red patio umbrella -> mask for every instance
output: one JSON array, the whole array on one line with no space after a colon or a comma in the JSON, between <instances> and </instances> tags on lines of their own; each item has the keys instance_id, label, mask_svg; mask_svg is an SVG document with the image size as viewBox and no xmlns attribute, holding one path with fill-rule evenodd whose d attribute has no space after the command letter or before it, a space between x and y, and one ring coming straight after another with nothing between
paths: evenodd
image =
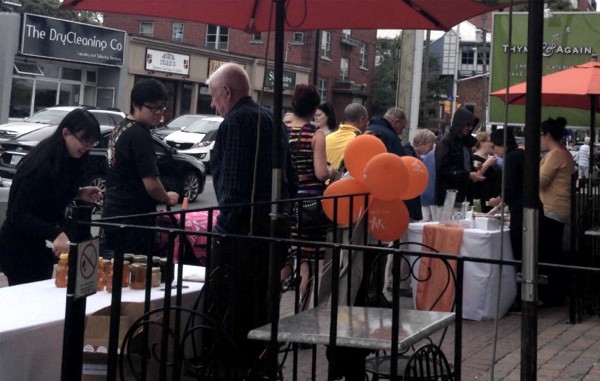
<instances>
[{"instance_id":1,"label":"red patio umbrella","mask_svg":"<svg viewBox=\"0 0 600 381\"><path fill-rule=\"evenodd\" d=\"M347 28L364 29L419 29L448 30L460 22L484 13L508 7L511 0L327 0L97 0L64 0L61 9L68 9L143 15L203 22L251 32L274 30L276 25L274 8L278 2L285 5L285 30L339 29Z\"/></svg>"},{"instance_id":2,"label":"red patio umbrella","mask_svg":"<svg viewBox=\"0 0 600 381\"><path fill-rule=\"evenodd\" d=\"M597 57L593 57L589 62L579 65L575 65L567 69L542 76L541 103L545 106L550 106L576 108L588 110L593 109L600 110L600 98L596 96L600 94L600 64L597 60ZM508 87L508 104L525 104L525 96L527 92L527 83L524 82ZM490 95L501 99L506 102L507 98L507 89L503 89L492 92Z\"/></svg>"},{"instance_id":3,"label":"red patio umbrella","mask_svg":"<svg viewBox=\"0 0 600 381\"><path fill-rule=\"evenodd\" d=\"M590 110L590 137L593 144L595 140L596 113L600 110L600 63L597 59L597 55L593 55L590 61L567 69L542 76L541 101L542 105ZM527 83L523 82L494 92L489 95L502 99L504 103L526 105ZM590 150L590 163L593 162L593 150ZM590 179L594 167L590 165Z\"/></svg>"}]
</instances>

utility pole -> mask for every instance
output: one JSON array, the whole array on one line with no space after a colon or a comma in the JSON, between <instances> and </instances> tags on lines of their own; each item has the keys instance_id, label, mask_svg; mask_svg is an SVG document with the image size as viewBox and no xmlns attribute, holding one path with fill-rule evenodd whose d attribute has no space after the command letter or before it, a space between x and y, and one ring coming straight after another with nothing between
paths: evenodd
<instances>
[{"instance_id":1,"label":"utility pole","mask_svg":"<svg viewBox=\"0 0 600 381\"><path fill-rule=\"evenodd\" d=\"M487 60L489 56L489 50L487 46L487 36L486 21L487 15L483 13L482 18L482 48L481 52L482 60L482 105L483 111L480 116L481 124L481 131L486 131L487 124L488 102L488 88L489 76L487 64Z\"/></svg>"},{"instance_id":2,"label":"utility pole","mask_svg":"<svg viewBox=\"0 0 600 381\"><path fill-rule=\"evenodd\" d=\"M421 84L423 37L423 32L414 30L403 30L401 38L401 49L400 60L398 70L398 81L396 97L396 105L405 111L409 124L409 128L403 132L401 138L406 142L409 136L413 136L418 124L420 90Z\"/></svg>"}]
</instances>

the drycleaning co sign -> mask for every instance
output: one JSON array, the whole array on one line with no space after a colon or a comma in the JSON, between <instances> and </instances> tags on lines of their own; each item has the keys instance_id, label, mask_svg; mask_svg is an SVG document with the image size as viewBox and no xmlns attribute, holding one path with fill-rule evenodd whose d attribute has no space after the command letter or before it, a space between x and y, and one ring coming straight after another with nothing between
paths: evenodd
<instances>
[{"instance_id":1,"label":"the drycleaning co sign","mask_svg":"<svg viewBox=\"0 0 600 381\"><path fill-rule=\"evenodd\" d=\"M123 63L125 36L125 31L101 27L31 14L25 14L23 20L21 47L21 53L25 55L100 65L123 67Z\"/></svg>"}]
</instances>

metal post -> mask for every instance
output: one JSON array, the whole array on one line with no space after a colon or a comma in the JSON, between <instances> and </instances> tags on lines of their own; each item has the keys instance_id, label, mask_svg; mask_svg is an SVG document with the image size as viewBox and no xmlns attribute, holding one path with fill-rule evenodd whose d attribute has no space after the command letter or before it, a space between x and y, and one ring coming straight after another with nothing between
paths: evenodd
<instances>
[{"instance_id":1,"label":"metal post","mask_svg":"<svg viewBox=\"0 0 600 381\"><path fill-rule=\"evenodd\" d=\"M521 380L537 380L537 332L538 250L539 182L540 138L541 111L542 61L543 27L543 0L529 0L528 31L527 73L526 116L525 143L524 188L523 255L522 272L523 276L522 291L521 366Z\"/></svg>"},{"instance_id":2,"label":"metal post","mask_svg":"<svg viewBox=\"0 0 600 381\"><path fill-rule=\"evenodd\" d=\"M86 298L75 299L75 293L77 269L77 247L76 242L80 242L90 237L90 229L89 225L82 225L78 226L78 221L91 222L91 217L92 207L86 207L74 206L70 215L67 219L67 234L72 243L69 254L69 264L64 327L63 342L63 351L61 367L61 380L68 381L81 380L82 373L86 302Z\"/></svg>"}]
</instances>

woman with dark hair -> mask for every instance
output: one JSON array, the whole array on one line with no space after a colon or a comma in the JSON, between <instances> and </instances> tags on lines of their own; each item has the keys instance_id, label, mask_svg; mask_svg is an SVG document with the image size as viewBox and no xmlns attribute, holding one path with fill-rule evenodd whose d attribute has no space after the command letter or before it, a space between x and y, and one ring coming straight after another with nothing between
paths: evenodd
<instances>
[{"instance_id":1,"label":"woman with dark hair","mask_svg":"<svg viewBox=\"0 0 600 381\"><path fill-rule=\"evenodd\" d=\"M338 126L336 117L335 110L331 104L327 102L323 102L317 106L317 111L316 109L314 120L317 125L324 133L326 135L336 130Z\"/></svg>"},{"instance_id":2,"label":"woman with dark hair","mask_svg":"<svg viewBox=\"0 0 600 381\"><path fill-rule=\"evenodd\" d=\"M317 197L322 195L325 188L325 183L328 179L332 179L338 174L335 169L328 166L325 147L325 133L311 122L320 103L320 95L315 85L298 84L295 88L292 100L293 116L289 125L289 139L292 162L297 172L299 183L298 197ZM308 205L295 209L295 220L292 227L292 238L299 238L314 241L325 241L326 235L326 229L322 226L307 226L308 217L307 213ZM309 279L309 260L322 259L324 255L324 248L302 247L299 250L301 283L299 289L302 296L305 292ZM289 275L291 266L286 266L282 272L282 279L286 279ZM321 203L316 201L317 207Z\"/></svg>"},{"instance_id":3,"label":"woman with dark hair","mask_svg":"<svg viewBox=\"0 0 600 381\"><path fill-rule=\"evenodd\" d=\"M66 115L52 135L38 144L23 160L15 175L10 190L6 218L0 230L0 266L7 277L9 286L52 278L53 267L56 256L63 252L69 252L70 242L65 230L65 209L76 198L89 202L97 202L103 196L99 187L81 187L82 163L89 150L96 145L100 134L100 129L97 119L90 113L82 109L75 109ZM46 240L52 243L51 249L46 246Z\"/></svg>"},{"instance_id":4,"label":"woman with dark hair","mask_svg":"<svg viewBox=\"0 0 600 381\"><path fill-rule=\"evenodd\" d=\"M571 206L571 180L575 165L573 157L562 143L565 133L566 120L562 118L554 119L550 118L541 123L541 146L548 151L540 163L540 177L539 181L540 199L543 205L544 214L540 221L540 232L543 232L544 239L540 239L539 256L541 262L563 264L567 262L563 255L562 249L563 245L562 241L565 224L570 218ZM561 277L561 271L553 268L546 268L539 271L548 275L548 284L540 287L540 300L546 305L563 305L565 296L565 279Z\"/></svg>"}]
</instances>

